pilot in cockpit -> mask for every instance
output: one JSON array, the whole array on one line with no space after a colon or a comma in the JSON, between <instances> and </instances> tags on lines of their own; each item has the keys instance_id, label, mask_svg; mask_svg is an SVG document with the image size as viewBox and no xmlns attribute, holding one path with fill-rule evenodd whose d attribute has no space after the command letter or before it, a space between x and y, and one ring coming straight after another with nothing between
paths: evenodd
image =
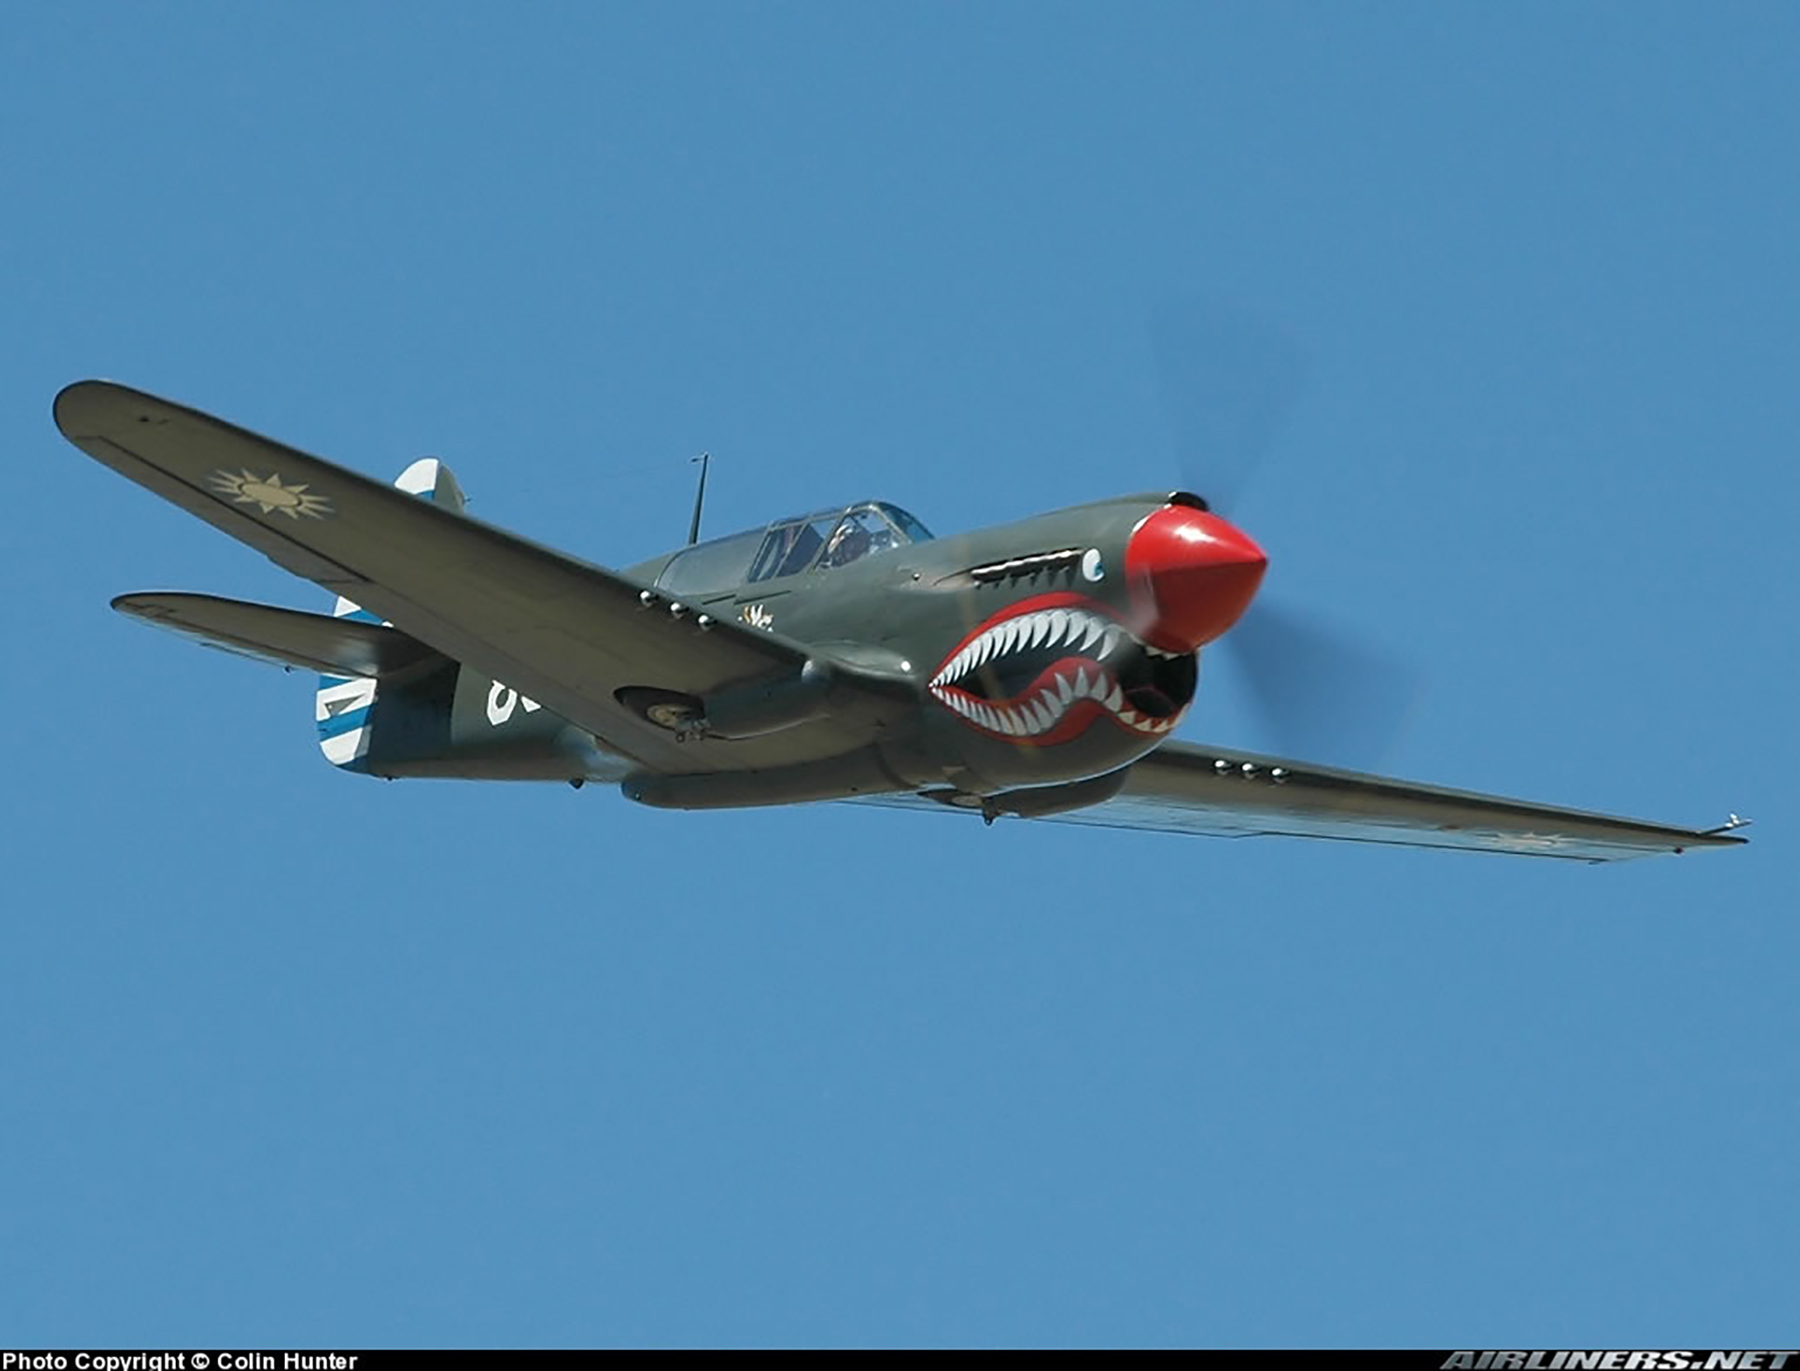
<instances>
[{"instance_id":1,"label":"pilot in cockpit","mask_svg":"<svg viewBox=\"0 0 1800 1371\"><path fill-rule=\"evenodd\" d=\"M865 555L870 549L870 535L852 516L844 519L832 534L821 565L828 568L844 566Z\"/></svg>"}]
</instances>

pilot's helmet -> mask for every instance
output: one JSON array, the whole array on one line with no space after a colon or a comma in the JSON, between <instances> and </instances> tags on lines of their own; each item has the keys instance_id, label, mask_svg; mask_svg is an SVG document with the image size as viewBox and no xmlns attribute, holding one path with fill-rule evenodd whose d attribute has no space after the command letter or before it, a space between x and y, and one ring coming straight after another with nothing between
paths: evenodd
<instances>
[{"instance_id":1,"label":"pilot's helmet","mask_svg":"<svg viewBox=\"0 0 1800 1371\"><path fill-rule=\"evenodd\" d=\"M833 538L831 551L834 564L843 565L868 553L870 542L869 533L857 523L848 522L840 526Z\"/></svg>"}]
</instances>

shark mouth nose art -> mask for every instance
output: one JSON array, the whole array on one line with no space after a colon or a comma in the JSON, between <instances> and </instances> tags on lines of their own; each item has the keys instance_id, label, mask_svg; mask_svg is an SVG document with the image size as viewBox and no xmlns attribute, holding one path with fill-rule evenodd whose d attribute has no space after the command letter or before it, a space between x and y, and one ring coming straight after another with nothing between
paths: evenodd
<instances>
[{"instance_id":1,"label":"shark mouth nose art","mask_svg":"<svg viewBox=\"0 0 1800 1371\"><path fill-rule=\"evenodd\" d=\"M934 698L975 727L994 735L1033 745L1051 745L1079 735L1103 714L1130 732L1157 737L1172 729L1195 694L1198 664L1192 655L1167 652L1140 640L1103 606L1072 593L1054 593L1016 603L971 633L944 661L927 685Z\"/></svg>"}]
</instances>

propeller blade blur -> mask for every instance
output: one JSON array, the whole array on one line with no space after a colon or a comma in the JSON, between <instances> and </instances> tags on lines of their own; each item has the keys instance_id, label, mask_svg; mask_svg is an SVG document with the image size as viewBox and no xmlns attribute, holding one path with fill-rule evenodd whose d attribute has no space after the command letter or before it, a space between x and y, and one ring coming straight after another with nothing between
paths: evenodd
<instances>
[{"instance_id":1,"label":"propeller blade blur","mask_svg":"<svg viewBox=\"0 0 1800 1371\"><path fill-rule=\"evenodd\" d=\"M1408 664L1265 596L1259 597L1241 621L1220 642L1219 660L1229 661L1245 680L1252 708L1276 751L1364 767L1376 765L1398 740L1421 694L1420 672Z\"/></svg>"},{"instance_id":2,"label":"propeller blade blur","mask_svg":"<svg viewBox=\"0 0 1800 1371\"><path fill-rule=\"evenodd\" d=\"M1300 346L1265 322L1217 301L1189 300L1155 309L1150 330L1164 408L1185 489L1204 497L1215 510L1232 513L1269 450L1281 422L1303 391L1306 368Z\"/></svg>"}]
</instances>

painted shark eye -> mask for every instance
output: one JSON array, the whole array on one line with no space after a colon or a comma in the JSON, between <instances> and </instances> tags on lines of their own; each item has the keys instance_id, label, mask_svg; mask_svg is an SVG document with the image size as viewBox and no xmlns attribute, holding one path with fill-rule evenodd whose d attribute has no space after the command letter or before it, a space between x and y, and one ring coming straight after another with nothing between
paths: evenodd
<instances>
[{"instance_id":1,"label":"painted shark eye","mask_svg":"<svg viewBox=\"0 0 1800 1371\"><path fill-rule=\"evenodd\" d=\"M1080 564L1081 573L1088 582L1097 582L1103 579L1105 572L1100 552L1095 548L1089 548L1082 556Z\"/></svg>"}]
</instances>

